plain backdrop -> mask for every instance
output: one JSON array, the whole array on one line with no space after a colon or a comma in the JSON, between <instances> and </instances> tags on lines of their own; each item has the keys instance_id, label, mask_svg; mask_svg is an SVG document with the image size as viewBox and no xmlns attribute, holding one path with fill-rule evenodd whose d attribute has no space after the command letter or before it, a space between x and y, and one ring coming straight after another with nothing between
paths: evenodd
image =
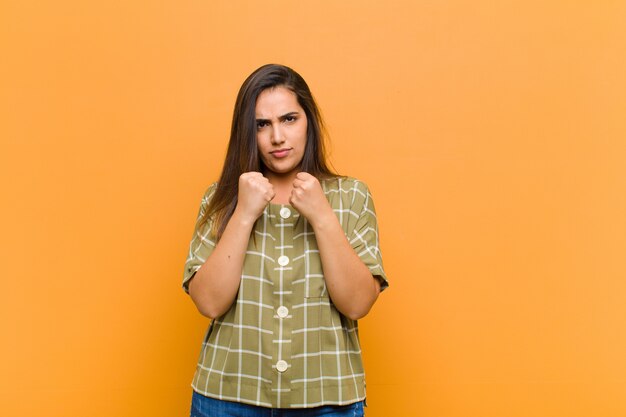
<instances>
[{"instance_id":1,"label":"plain backdrop","mask_svg":"<svg viewBox=\"0 0 626 417\"><path fill-rule=\"evenodd\" d=\"M0 337L0 416L188 416L191 380L208 320L200 316L180 287L185 259L202 193L221 171L236 92L247 75L265 62L288 64L305 76L329 124L332 163L340 173L358 177L370 186L378 212L383 256L391 286L360 325L368 385L368 416L481 417L625 416L626 408L626 1L224 1L1 1L0 6Z\"/></svg>"}]
</instances>

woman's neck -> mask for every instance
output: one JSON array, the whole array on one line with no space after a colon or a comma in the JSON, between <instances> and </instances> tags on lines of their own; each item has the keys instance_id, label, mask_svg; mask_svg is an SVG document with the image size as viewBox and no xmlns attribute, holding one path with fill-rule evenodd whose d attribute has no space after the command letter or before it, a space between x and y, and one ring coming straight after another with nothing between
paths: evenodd
<instances>
[{"instance_id":1,"label":"woman's neck","mask_svg":"<svg viewBox=\"0 0 626 417\"><path fill-rule=\"evenodd\" d=\"M263 173L267 178L274 188L275 196L271 203L282 204L290 204L289 201L293 187L293 183L297 175L297 171L283 175L278 175L274 173Z\"/></svg>"}]
</instances>

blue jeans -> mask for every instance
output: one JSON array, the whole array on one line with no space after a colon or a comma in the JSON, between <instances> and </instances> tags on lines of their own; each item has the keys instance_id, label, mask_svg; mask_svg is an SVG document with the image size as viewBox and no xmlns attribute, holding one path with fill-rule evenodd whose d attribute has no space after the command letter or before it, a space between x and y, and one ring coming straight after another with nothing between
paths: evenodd
<instances>
[{"instance_id":1,"label":"blue jeans","mask_svg":"<svg viewBox=\"0 0 626 417\"><path fill-rule=\"evenodd\" d=\"M198 394L194 391L193 393L190 417L316 417L320 416L329 417L364 417L363 401L348 405L340 406L331 405L312 408L298 409L276 408L269 408L250 405L246 404L215 399Z\"/></svg>"}]
</instances>

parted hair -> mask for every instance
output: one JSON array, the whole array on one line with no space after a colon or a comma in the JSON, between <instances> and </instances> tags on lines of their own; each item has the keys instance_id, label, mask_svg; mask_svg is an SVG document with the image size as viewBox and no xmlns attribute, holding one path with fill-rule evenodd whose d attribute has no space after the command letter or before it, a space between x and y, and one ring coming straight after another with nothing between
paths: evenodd
<instances>
[{"instance_id":1,"label":"parted hair","mask_svg":"<svg viewBox=\"0 0 626 417\"><path fill-rule=\"evenodd\" d=\"M210 220L212 221L211 233L216 239L220 238L237 205L238 183L241 174L252 171L263 172L265 168L258 151L257 142L257 130L255 112L257 99L262 91L280 86L288 89L294 93L307 118L307 135L304 153L300 166L300 171L308 173L320 179L331 177L337 175L328 167L324 144L326 132L320 111L306 82L297 72L287 66L275 64L267 64L254 71L243 83L238 93L234 108L229 142L223 168L215 190L206 210L199 219L198 228Z\"/></svg>"}]
</instances>

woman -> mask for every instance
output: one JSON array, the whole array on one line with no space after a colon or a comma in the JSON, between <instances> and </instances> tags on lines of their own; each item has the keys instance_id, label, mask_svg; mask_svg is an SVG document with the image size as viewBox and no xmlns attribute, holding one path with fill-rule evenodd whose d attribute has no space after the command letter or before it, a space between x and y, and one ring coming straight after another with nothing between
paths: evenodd
<instances>
[{"instance_id":1,"label":"woman","mask_svg":"<svg viewBox=\"0 0 626 417\"><path fill-rule=\"evenodd\" d=\"M227 155L219 181L210 186L203 197L185 269L183 285L201 314L213 319L206 335L193 381L192 416L318 416L364 415L365 383L356 321L366 315L387 283L378 246L377 221L371 196L364 182L334 174L327 166L322 139L323 125L319 111L305 81L292 69L279 65L265 65L253 72L243 83L236 100Z\"/></svg>"}]
</instances>

